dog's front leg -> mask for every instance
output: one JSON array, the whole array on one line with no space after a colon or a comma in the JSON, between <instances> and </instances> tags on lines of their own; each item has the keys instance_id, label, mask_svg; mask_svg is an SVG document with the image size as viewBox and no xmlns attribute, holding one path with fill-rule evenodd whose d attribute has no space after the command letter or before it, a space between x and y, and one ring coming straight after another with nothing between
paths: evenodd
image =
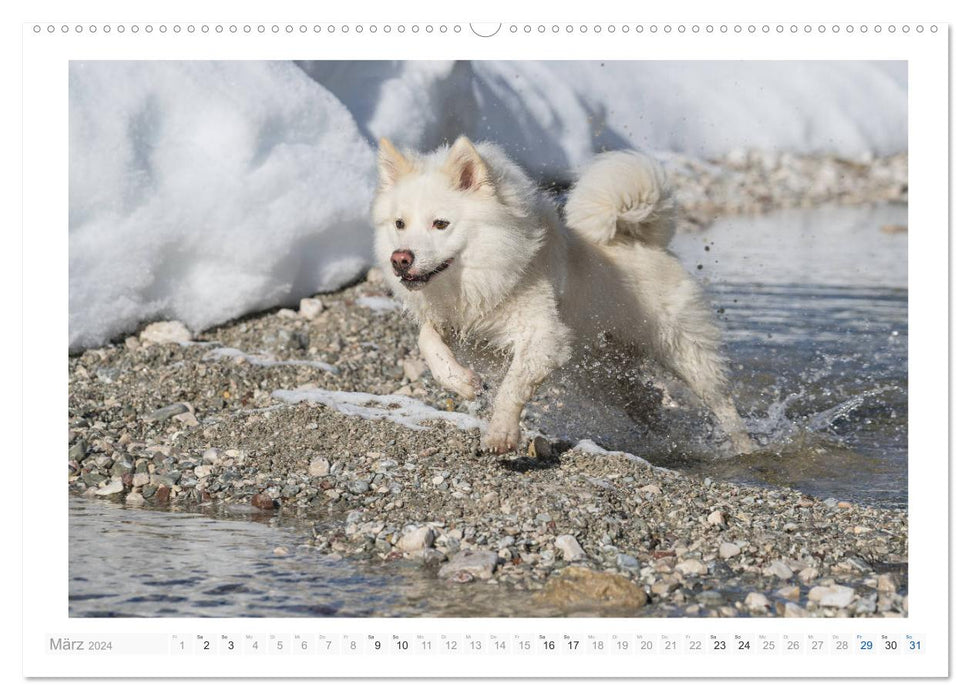
<instances>
[{"instance_id":1,"label":"dog's front leg","mask_svg":"<svg viewBox=\"0 0 971 700\"><path fill-rule=\"evenodd\" d=\"M418 342L420 351L425 359L433 376L440 385L467 400L473 400L482 389L482 381L474 371L463 366L455 357L453 353L436 329L430 323L424 323L420 330Z\"/></svg>"},{"instance_id":2,"label":"dog's front leg","mask_svg":"<svg viewBox=\"0 0 971 700\"><path fill-rule=\"evenodd\" d=\"M492 417L482 443L483 450L497 454L515 450L518 446L520 435L519 420L524 406L536 389L554 369L564 364L570 356L570 333L565 327L557 325L517 344L513 350L513 356L508 370L497 392Z\"/></svg>"}]
</instances>

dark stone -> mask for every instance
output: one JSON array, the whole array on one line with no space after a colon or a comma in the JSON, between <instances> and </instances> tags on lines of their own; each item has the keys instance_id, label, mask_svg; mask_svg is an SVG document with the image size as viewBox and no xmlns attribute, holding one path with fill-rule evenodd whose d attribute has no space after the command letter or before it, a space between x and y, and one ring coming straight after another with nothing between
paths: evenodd
<instances>
[{"instance_id":1,"label":"dark stone","mask_svg":"<svg viewBox=\"0 0 971 700\"><path fill-rule=\"evenodd\" d=\"M250 503L255 507L262 510L272 510L278 506L272 497L264 493L258 493L253 496Z\"/></svg>"}]
</instances>

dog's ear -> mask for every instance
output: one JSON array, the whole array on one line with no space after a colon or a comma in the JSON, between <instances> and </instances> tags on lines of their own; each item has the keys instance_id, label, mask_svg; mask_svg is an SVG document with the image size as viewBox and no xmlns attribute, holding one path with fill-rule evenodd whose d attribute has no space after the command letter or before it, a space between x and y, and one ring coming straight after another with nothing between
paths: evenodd
<instances>
[{"instance_id":1,"label":"dog's ear","mask_svg":"<svg viewBox=\"0 0 971 700\"><path fill-rule=\"evenodd\" d=\"M377 159L379 183L379 189L384 190L393 186L401 177L414 169L412 162L392 145L390 141L385 138L380 138L378 145L378 155Z\"/></svg>"},{"instance_id":2,"label":"dog's ear","mask_svg":"<svg viewBox=\"0 0 971 700\"><path fill-rule=\"evenodd\" d=\"M451 178L454 184L459 190L491 192L492 188L488 168L470 140L464 136L460 136L448 152L444 168Z\"/></svg>"}]
</instances>

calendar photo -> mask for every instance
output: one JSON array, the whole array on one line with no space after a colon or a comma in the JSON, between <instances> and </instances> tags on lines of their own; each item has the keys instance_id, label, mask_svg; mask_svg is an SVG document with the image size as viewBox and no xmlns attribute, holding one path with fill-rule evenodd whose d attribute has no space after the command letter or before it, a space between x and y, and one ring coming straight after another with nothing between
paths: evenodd
<instances>
[{"instance_id":1,"label":"calendar photo","mask_svg":"<svg viewBox=\"0 0 971 700\"><path fill-rule=\"evenodd\" d=\"M815 618L824 633L831 618L907 618L910 587L908 208L908 62L904 60L73 60L66 63L68 99L67 600L50 600L75 618Z\"/></svg>"}]
</instances>

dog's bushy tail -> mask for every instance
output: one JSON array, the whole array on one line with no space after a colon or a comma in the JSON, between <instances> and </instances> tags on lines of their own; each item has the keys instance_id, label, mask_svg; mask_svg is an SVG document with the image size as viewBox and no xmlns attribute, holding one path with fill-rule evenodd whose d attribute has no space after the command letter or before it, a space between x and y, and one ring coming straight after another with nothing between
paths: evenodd
<instances>
[{"instance_id":1,"label":"dog's bushy tail","mask_svg":"<svg viewBox=\"0 0 971 700\"><path fill-rule=\"evenodd\" d=\"M632 151L618 151L601 154L583 171L568 197L565 207L566 224L575 232L591 242L602 245L625 239L663 248L667 246L674 233L676 207L664 170L656 160L644 154Z\"/></svg>"}]
</instances>

